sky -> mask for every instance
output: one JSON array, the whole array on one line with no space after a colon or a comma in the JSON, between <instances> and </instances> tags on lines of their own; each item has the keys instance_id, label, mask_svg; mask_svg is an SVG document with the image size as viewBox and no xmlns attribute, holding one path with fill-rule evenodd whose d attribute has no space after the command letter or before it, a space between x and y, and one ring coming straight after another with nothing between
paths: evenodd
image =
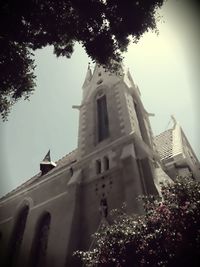
<instances>
[{"instance_id":1,"label":"sky","mask_svg":"<svg viewBox=\"0 0 200 267\"><path fill-rule=\"evenodd\" d=\"M81 101L82 87L87 69L90 60L80 44L76 44L73 56L69 59L56 57L51 46L35 52L37 84L36 89L29 101L20 101L14 106L7 122L0 122L0 196L4 195L24 182L39 172L39 165L50 148L52 161L56 161L77 147L78 121L78 110L72 109L72 105L79 105ZM198 49L200 38L198 15L196 7L186 0L168 0L159 12L162 17L158 24L159 34L151 32L146 33L137 44L131 44L124 56L124 63L129 69L135 83L139 86L143 103L147 111L156 115L150 119L155 136L169 127L170 116L173 114L182 127L197 156L200 160L200 143L198 139L200 135L200 124L198 116L200 110L199 105L200 94L198 90L200 82L200 57Z\"/></svg>"}]
</instances>

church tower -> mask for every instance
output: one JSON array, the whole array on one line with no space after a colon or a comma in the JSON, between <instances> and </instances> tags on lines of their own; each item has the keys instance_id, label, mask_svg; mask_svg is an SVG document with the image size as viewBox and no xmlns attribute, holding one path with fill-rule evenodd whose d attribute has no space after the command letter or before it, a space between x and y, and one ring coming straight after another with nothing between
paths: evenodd
<instances>
[{"instance_id":1,"label":"church tower","mask_svg":"<svg viewBox=\"0 0 200 267\"><path fill-rule=\"evenodd\" d=\"M122 67L116 72L111 72L96 64L93 74L89 65L85 80L82 88L83 92L82 102L80 106L73 106L80 111L78 142L77 162L74 168L75 174L77 165L79 173L73 183L80 184L80 200L81 205L80 215L81 221L81 237L80 246L82 249L90 247L92 242L91 234L98 230L99 225L103 219L110 223L109 211L116 208L120 209L125 202L127 213L143 213L142 206L137 199L139 195L152 194L159 194L156 186L154 170L155 158L154 148L151 129L149 121L149 115L142 105L139 89L134 83L129 72Z\"/></svg>"}]
</instances>

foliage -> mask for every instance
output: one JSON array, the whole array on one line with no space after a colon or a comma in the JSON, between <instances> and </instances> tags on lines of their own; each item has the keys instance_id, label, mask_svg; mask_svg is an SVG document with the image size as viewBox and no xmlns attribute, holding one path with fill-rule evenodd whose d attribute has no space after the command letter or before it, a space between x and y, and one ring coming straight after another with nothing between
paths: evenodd
<instances>
[{"instance_id":1,"label":"foliage","mask_svg":"<svg viewBox=\"0 0 200 267\"><path fill-rule=\"evenodd\" d=\"M145 215L136 217L123 214L118 217L112 225L106 227L96 234L97 243L95 250L84 252L77 252L87 267L98 266L137 267L141 266L144 267L148 266L155 267L163 266L168 267L200 266L200 188L200 183L188 178L178 178L174 183L162 187L163 198L162 202L152 197L143 197L144 207L146 211Z\"/></svg>"},{"instance_id":2,"label":"foliage","mask_svg":"<svg viewBox=\"0 0 200 267\"><path fill-rule=\"evenodd\" d=\"M156 9L162 6L164 0L84 0L48 0L44 1L38 0L23 0L19 1L15 0L10 1L2 0L0 3L0 69L1 76L0 83L0 113L5 119L9 109L17 100L23 96L28 97L34 88L34 61L31 53L35 50L52 44L54 48L54 53L58 56L63 56L70 57L73 52L74 42L80 42L90 57L95 61L101 64L109 64L111 58L119 62L122 58L121 53L126 50L129 43L129 36L132 36L133 41L137 42L142 34L149 29L156 29Z\"/></svg>"},{"instance_id":3,"label":"foliage","mask_svg":"<svg viewBox=\"0 0 200 267\"><path fill-rule=\"evenodd\" d=\"M4 42L4 40L0 40L1 45L0 58L0 114L4 120L7 118L10 107L19 100L22 96L26 99L28 98L34 89L35 84L34 81L35 76L33 72L34 68L34 62L31 56L32 56L30 52L25 45L18 44L14 44L11 42Z\"/></svg>"}]
</instances>

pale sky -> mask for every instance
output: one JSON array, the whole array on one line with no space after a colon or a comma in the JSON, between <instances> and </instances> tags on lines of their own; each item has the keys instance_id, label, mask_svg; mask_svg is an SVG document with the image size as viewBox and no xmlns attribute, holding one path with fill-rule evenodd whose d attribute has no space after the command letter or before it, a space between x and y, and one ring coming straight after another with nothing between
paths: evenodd
<instances>
[{"instance_id":1,"label":"pale sky","mask_svg":"<svg viewBox=\"0 0 200 267\"><path fill-rule=\"evenodd\" d=\"M12 190L39 172L39 164L50 148L52 160L56 161L77 147L78 121L78 111L73 109L71 105L79 105L81 101L82 88L89 60L81 46L77 44L72 59L61 58L57 59L50 47L37 51L35 56L36 62L37 87L29 101L21 101L17 103L10 114L8 122L0 123L0 196ZM159 13L163 16L162 21L158 23L159 35L151 32L145 34L138 44L129 46L124 62L131 72L134 82L138 85L142 95L142 101L147 111L156 115L151 120L154 135L166 130L171 114L173 114L182 127L198 158L200 158L200 147L199 143L200 125L198 117L199 111L199 101L200 97L198 89L200 81L200 64L198 48L200 39L198 15L192 5L187 5L182 1L169 0Z\"/></svg>"}]
</instances>

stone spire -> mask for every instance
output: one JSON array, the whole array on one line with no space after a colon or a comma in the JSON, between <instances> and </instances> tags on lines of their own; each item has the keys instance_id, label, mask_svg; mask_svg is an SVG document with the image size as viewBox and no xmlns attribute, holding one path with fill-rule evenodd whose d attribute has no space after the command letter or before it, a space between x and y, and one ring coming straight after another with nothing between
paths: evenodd
<instances>
[{"instance_id":1,"label":"stone spire","mask_svg":"<svg viewBox=\"0 0 200 267\"><path fill-rule=\"evenodd\" d=\"M92 72L90 67L90 63L88 63L88 67L86 75L85 80L82 87L83 88L87 87L87 86L90 81L92 77Z\"/></svg>"},{"instance_id":2,"label":"stone spire","mask_svg":"<svg viewBox=\"0 0 200 267\"><path fill-rule=\"evenodd\" d=\"M43 162L51 162L50 151L51 150L49 150L42 161Z\"/></svg>"},{"instance_id":3,"label":"stone spire","mask_svg":"<svg viewBox=\"0 0 200 267\"><path fill-rule=\"evenodd\" d=\"M50 152L50 150L49 150L40 164L40 169L43 176L45 174L54 168L55 166L56 168L56 164L55 163L51 161Z\"/></svg>"}]
</instances>

